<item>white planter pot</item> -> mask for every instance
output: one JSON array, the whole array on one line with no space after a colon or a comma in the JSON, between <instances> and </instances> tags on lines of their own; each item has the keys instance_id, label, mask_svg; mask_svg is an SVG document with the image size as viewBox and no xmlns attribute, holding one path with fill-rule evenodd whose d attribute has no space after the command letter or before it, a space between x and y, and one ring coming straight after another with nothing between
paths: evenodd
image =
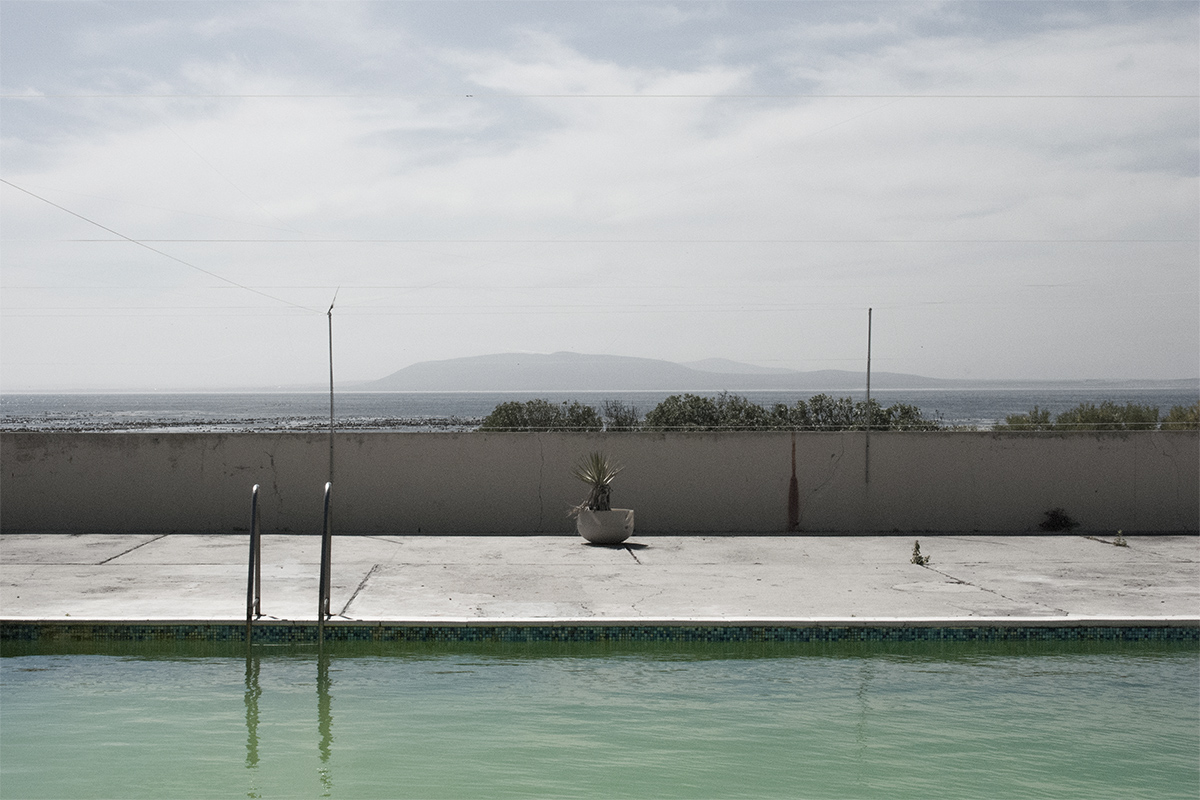
<instances>
[{"instance_id":1,"label":"white planter pot","mask_svg":"<svg viewBox=\"0 0 1200 800\"><path fill-rule=\"evenodd\" d=\"M588 541L595 544L617 544L623 542L632 534L634 525L634 511L630 509L613 509L606 511L593 511L585 509L580 511L577 517L577 529L580 535Z\"/></svg>"}]
</instances>

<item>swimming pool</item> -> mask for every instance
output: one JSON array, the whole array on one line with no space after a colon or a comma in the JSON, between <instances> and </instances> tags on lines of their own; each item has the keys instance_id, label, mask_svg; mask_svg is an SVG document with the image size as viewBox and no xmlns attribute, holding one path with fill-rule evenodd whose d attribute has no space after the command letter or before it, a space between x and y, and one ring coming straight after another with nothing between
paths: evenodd
<instances>
[{"instance_id":1,"label":"swimming pool","mask_svg":"<svg viewBox=\"0 0 1200 800\"><path fill-rule=\"evenodd\" d=\"M731 644L527 644L343 643L324 646L199 643L5 643L0 666L0 794L6 797L609 797L776 797L831 798L982 797L1195 798L1200 790L1200 654L1194 644L1051 643Z\"/></svg>"}]
</instances>

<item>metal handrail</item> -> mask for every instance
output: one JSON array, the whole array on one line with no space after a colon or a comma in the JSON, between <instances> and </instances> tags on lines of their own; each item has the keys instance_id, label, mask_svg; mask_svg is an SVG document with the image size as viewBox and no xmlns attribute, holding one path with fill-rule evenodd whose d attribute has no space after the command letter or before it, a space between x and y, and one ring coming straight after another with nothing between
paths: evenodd
<instances>
[{"instance_id":1,"label":"metal handrail","mask_svg":"<svg viewBox=\"0 0 1200 800\"><path fill-rule=\"evenodd\" d=\"M259 485L255 484L252 489L252 501L249 543L246 620L246 639L248 644L252 639L252 621L262 615L261 610L261 539L258 514L258 503Z\"/></svg>"},{"instance_id":2,"label":"metal handrail","mask_svg":"<svg viewBox=\"0 0 1200 800\"><path fill-rule=\"evenodd\" d=\"M326 482L324 496L324 513L319 584L318 624L322 635L325 618L330 617L332 527L331 522L331 496L332 482Z\"/></svg>"}]
</instances>

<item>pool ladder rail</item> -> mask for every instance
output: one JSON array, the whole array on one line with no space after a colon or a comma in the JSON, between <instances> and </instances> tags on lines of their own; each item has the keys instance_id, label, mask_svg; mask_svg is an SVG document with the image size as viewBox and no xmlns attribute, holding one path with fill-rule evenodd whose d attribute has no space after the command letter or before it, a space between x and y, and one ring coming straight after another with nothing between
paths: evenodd
<instances>
[{"instance_id":1,"label":"pool ladder rail","mask_svg":"<svg viewBox=\"0 0 1200 800\"><path fill-rule=\"evenodd\" d=\"M258 507L259 485L255 484L252 489L251 517L249 545L246 620L246 641L250 642L252 638L252 621L262 616L261 603L261 536L259 524Z\"/></svg>"},{"instance_id":2,"label":"pool ladder rail","mask_svg":"<svg viewBox=\"0 0 1200 800\"><path fill-rule=\"evenodd\" d=\"M325 620L332 616L330 609L331 581L331 547L332 543L331 500L332 482L327 482L324 489L323 524L320 575L319 580L318 617L318 627L323 639L323 629Z\"/></svg>"},{"instance_id":3,"label":"pool ladder rail","mask_svg":"<svg viewBox=\"0 0 1200 800\"><path fill-rule=\"evenodd\" d=\"M245 637L248 644L253 640L253 621L262 617L261 598L261 534L258 511L259 484L252 486L251 519L249 545ZM332 482L326 482L324 490L323 525L318 604L318 626L323 635L324 621L332 616L330 609L331 583L331 564L332 536L331 503Z\"/></svg>"}]
</instances>

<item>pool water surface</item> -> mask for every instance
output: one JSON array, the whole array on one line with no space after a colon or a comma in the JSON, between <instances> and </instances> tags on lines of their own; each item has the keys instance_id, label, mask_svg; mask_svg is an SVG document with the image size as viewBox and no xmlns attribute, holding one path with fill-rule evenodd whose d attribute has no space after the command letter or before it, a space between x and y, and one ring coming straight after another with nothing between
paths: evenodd
<instances>
[{"instance_id":1,"label":"pool water surface","mask_svg":"<svg viewBox=\"0 0 1200 800\"><path fill-rule=\"evenodd\" d=\"M1195 645L1064 644L754 645L482 645L382 644L307 646L130 644L55 646L6 642L0 664L0 796L13 798L378 797L628 797L969 798L973 797L1190 798L1200 796L1200 654Z\"/></svg>"}]
</instances>

